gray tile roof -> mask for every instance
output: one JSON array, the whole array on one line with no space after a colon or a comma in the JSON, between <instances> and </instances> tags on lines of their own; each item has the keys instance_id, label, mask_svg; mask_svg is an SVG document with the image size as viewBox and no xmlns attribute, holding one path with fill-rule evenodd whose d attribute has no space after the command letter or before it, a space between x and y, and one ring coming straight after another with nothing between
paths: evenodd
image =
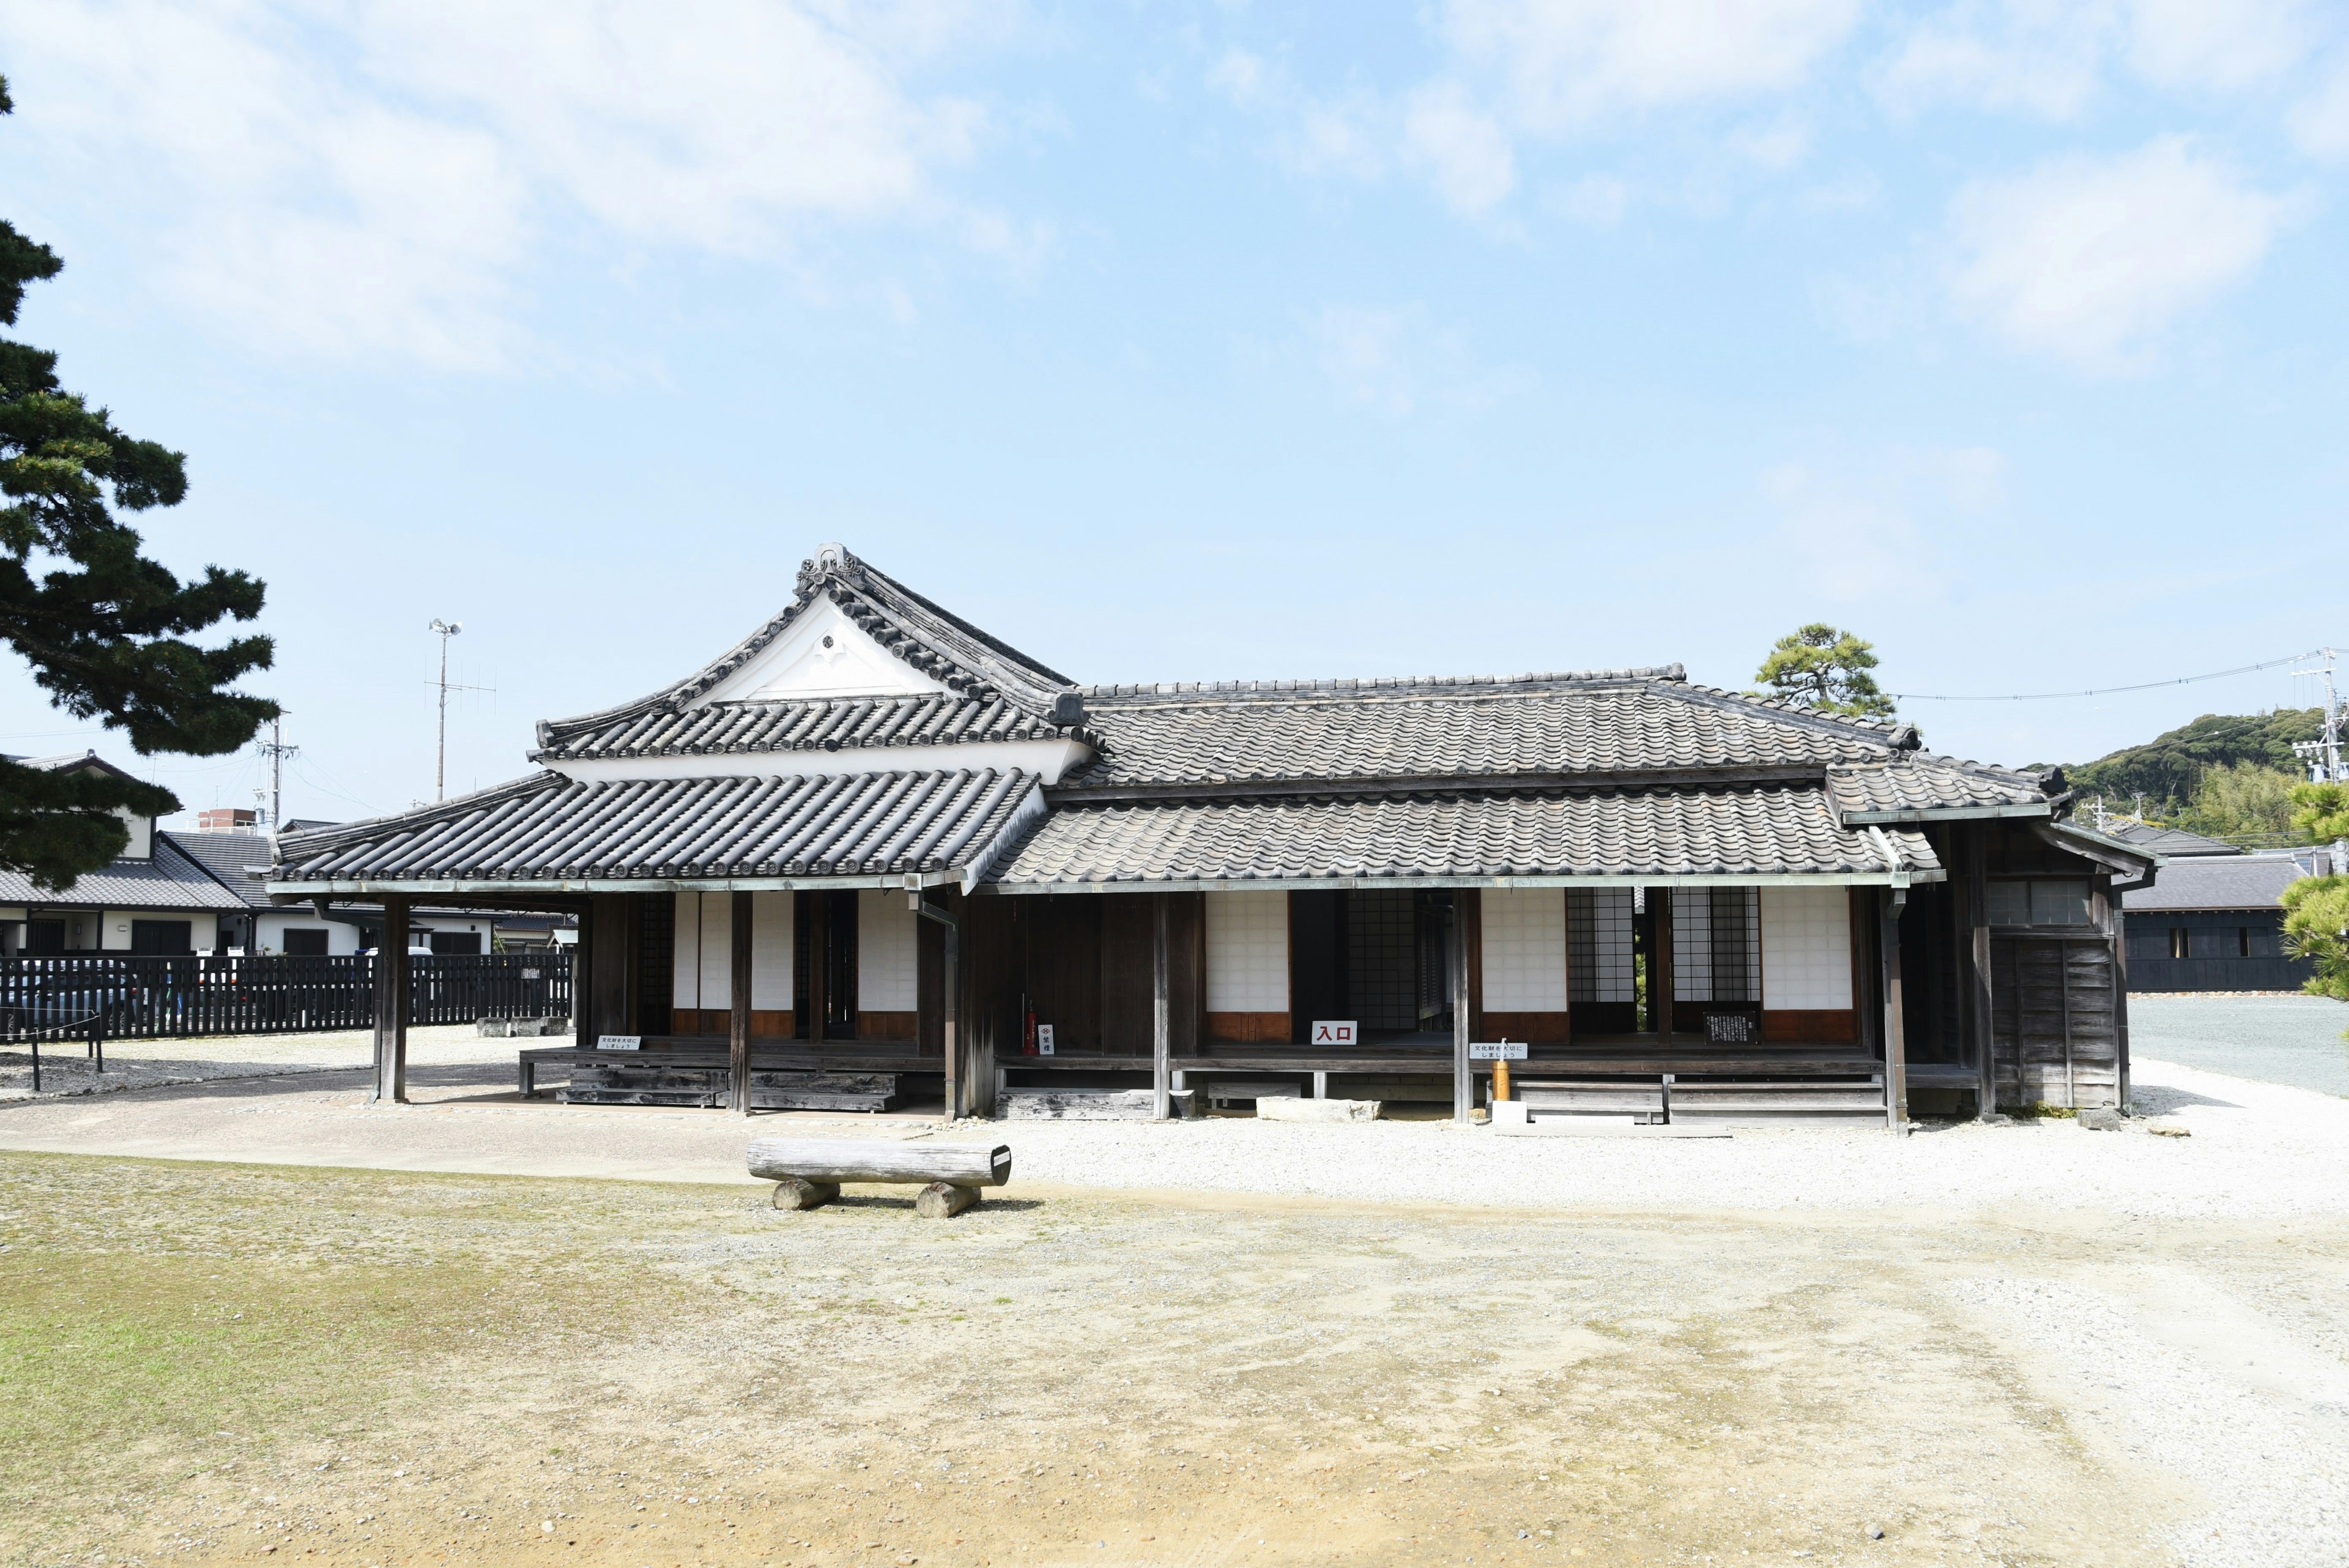
<instances>
[{"instance_id":1,"label":"gray tile roof","mask_svg":"<svg viewBox=\"0 0 2349 1568\"><path fill-rule=\"evenodd\" d=\"M2183 829L2133 822L2116 823L2105 830L2110 836L2168 858L2216 856L2238 856L2244 852L2240 846Z\"/></svg>"},{"instance_id":2,"label":"gray tile roof","mask_svg":"<svg viewBox=\"0 0 2349 1568\"><path fill-rule=\"evenodd\" d=\"M271 862L271 846L268 837L252 834L188 832L172 830L158 833L189 858L195 861L248 908L264 909L274 908L264 888L262 873L265 873Z\"/></svg>"},{"instance_id":3,"label":"gray tile roof","mask_svg":"<svg viewBox=\"0 0 2349 1568\"><path fill-rule=\"evenodd\" d=\"M2305 874L2290 857L2239 856L2189 857L2168 862L2159 871L2154 886L2123 893L2123 909L2129 915L2170 910L2252 909L2268 910L2277 908L2283 890Z\"/></svg>"},{"instance_id":4,"label":"gray tile roof","mask_svg":"<svg viewBox=\"0 0 2349 1568\"><path fill-rule=\"evenodd\" d=\"M156 834L151 860L119 858L102 870L83 876L63 893L44 892L25 873L0 869L0 903L98 907L131 909L238 910L248 906L171 842L169 835Z\"/></svg>"},{"instance_id":5,"label":"gray tile roof","mask_svg":"<svg viewBox=\"0 0 2349 1568\"><path fill-rule=\"evenodd\" d=\"M676 730L657 722L635 733L638 720L693 720L688 709L713 687L777 639L818 598L827 599L900 660L947 685L954 695L980 707L1006 704L1039 723L1049 716L1054 698L1071 686L1068 679L886 576L837 545L827 545L800 567L795 597L787 607L716 660L681 681L630 703L575 718L542 722L537 732L541 756L656 753ZM852 707L855 704L743 704L744 708ZM572 753L567 748L581 744L602 747L601 752ZM794 722L787 715L775 715L778 726Z\"/></svg>"},{"instance_id":6,"label":"gray tile roof","mask_svg":"<svg viewBox=\"0 0 2349 1568\"><path fill-rule=\"evenodd\" d=\"M1842 821L1856 824L1924 820L1934 815L2003 807L2044 815L2052 812L2046 794L2033 775L1946 758L1919 754L1898 754L1881 762L1831 766L1826 777Z\"/></svg>"},{"instance_id":7,"label":"gray tile roof","mask_svg":"<svg viewBox=\"0 0 2349 1568\"><path fill-rule=\"evenodd\" d=\"M1655 794L1523 793L1500 795L1393 795L1062 806L1034 826L994 868L988 880L1009 886L1331 878L1473 877L1554 875L1661 876L1889 873L1876 834L1839 828L1821 787L1792 786ZM1883 835L1908 872L1940 869L1921 834L1892 830Z\"/></svg>"},{"instance_id":8,"label":"gray tile roof","mask_svg":"<svg viewBox=\"0 0 2349 1568\"><path fill-rule=\"evenodd\" d=\"M863 876L962 869L986 852L1036 799L1035 776L1017 772L959 770L780 778L724 778L582 784L548 772L416 813L282 837L275 883L312 884L363 880L516 884L570 879L687 879Z\"/></svg>"},{"instance_id":9,"label":"gray tile roof","mask_svg":"<svg viewBox=\"0 0 2349 1568\"><path fill-rule=\"evenodd\" d=\"M1303 779L1404 778L1412 775L1549 776L1569 774L1779 766L1819 768L1835 762L1879 761L1895 754L1900 739L1892 726L1823 717L1750 697L1691 684L1673 668L1493 678L1141 688L1094 688L1087 691L1087 728L1100 736L1098 759L1061 781L1064 790Z\"/></svg>"},{"instance_id":10,"label":"gray tile roof","mask_svg":"<svg viewBox=\"0 0 2349 1568\"><path fill-rule=\"evenodd\" d=\"M633 713L596 727L553 730L551 742L533 753L535 760L550 763L590 758L800 752L1056 738L1066 732L998 698L981 701L950 693L920 696L714 704L678 712L661 707Z\"/></svg>"}]
</instances>

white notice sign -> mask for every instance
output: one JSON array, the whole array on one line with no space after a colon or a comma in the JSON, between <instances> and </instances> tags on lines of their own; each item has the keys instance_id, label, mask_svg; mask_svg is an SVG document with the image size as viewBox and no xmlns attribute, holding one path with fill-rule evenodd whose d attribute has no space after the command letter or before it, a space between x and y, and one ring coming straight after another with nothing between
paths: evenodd
<instances>
[{"instance_id":1,"label":"white notice sign","mask_svg":"<svg viewBox=\"0 0 2349 1568\"><path fill-rule=\"evenodd\" d=\"M1039 1023L1036 1027L1037 1045L1039 1054L1050 1055L1055 1054L1054 1025Z\"/></svg>"},{"instance_id":2,"label":"white notice sign","mask_svg":"<svg viewBox=\"0 0 2349 1568\"><path fill-rule=\"evenodd\" d=\"M1313 1045L1351 1047L1357 1044L1357 1021L1313 1021L1309 1043Z\"/></svg>"},{"instance_id":3,"label":"white notice sign","mask_svg":"<svg viewBox=\"0 0 2349 1568\"><path fill-rule=\"evenodd\" d=\"M1495 1043L1471 1043L1469 1046L1470 1059L1475 1061L1519 1061L1526 1059L1527 1048L1526 1043L1503 1041Z\"/></svg>"},{"instance_id":4,"label":"white notice sign","mask_svg":"<svg viewBox=\"0 0 2349 1568\"><path fill-rule=\"evenodd\" d=\"M605 1034L598 1037L596 1048L600 1050L617 1051L636 1051L640 1049L642 1036Z\"/></svg>"}]
</instances>

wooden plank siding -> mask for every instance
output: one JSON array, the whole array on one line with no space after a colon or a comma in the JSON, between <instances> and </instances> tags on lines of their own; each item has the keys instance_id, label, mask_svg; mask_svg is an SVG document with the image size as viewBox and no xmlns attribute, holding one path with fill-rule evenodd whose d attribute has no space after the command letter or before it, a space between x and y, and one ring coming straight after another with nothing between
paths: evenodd
<instances>
[{"instance_id":1,"label":"wooden plank siding","mask_svg":"<svg viewBox=\"0 0 2349 1568\"><path fill-rule=\"evenodd\" d=\"M1571 1042L1571 1016L1568 1011L1516 1012L1479 1011L1481 1021L1476 1037L1479 1041L1506 1040L1538 1044L1564 1044Z\"/></svg>"},{"instance_id":2,"label":"wooden plank siding","mask_svg":"<svg viewBox=\"0 0 2349 1568\"><path fill-rule=\"evenodd\" d=\"M1857 1041L1857 1012L1852 1009L1763 1009L1760 1015L1763 1041L1776 1044L1839 1044Z\"/></svg>"},{"instance_id":3,"label":"wooden plank siding","mask_svg":"<svg viewBox=\"0 0 2349 1568\"><path fill-rule=\"evenodd\" d=\"M1209 1012L1205 1013L1206 1034L1209 1039L1221 1042L1253 1044L1288 1042L1291 1034L1291 1015L1288 1011L1277 1012Z\"/></svg>"},{"instance_id":4,"label":"wooden plank siding","mask_svg":"<svg viewBox=\"0 0 2349 1568\"><path fill-rule=\"evenodd\" d=\"M1997 1105L2021 1109L2042 1104L2077 1108L2116 1106L2119 1102L2120 1065L2110 942L2104 937L2033 937L1998 935L1991 940L1992 1003L1991 1012Z\"/></svg>"}]
</instances>

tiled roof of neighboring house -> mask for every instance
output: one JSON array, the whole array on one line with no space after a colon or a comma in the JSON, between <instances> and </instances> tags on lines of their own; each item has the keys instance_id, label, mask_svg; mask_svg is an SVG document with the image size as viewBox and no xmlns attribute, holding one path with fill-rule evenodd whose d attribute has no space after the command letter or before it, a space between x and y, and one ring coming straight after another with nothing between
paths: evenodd
<instances>
[{"instance_id":1,"label":"tiled roof of neighboring house","mask_svg":"<svg viewBox=\"0 0 2349 1568\"><path fill-rule=\"evenodd\" d=\"M987 852L1024 811L1040 808L1035 776L1017 772L957 770L763 779L732 778L581 783L547 772L420 812L281 838L274 882L302 884L374 880L514 883L567 879L843 877L962 869Z\"/></svg>"},{"instance_id":2,"label":"tiled roof of neighboring house","mask_svg":"<svg viewBox=\"0 0 2349 1568\"><path fill-rule=\"evenodd\" d=\"M2164 865L2154 886L2123 893L2126 914L2218 909L2274 909L2286 888L2306 875L2290 856L2233 856L2186 857Z\"/></svg>"},{"instance_id":3,"label":"tiled roof of neighboring house","mask_svg":"<svg viewBox=\"0 0 2349 1568\"><path fill-rule=\"evenodd\" d=\"M253 834L187 832L169 829L157 834L202 867L248 908L274 909L264 888L263 879L271 863L271 849L268 838Z\"/></svg>"},{"instance_id":4,"label":"tiled roof of neighboring house","mask_svg":"<svg viewBox=\"0 0 2349 1568\"><path fill-rule=\"evenodd\" d=\"M1285 779L1396 779L1433 774L1511 777L1778 765L1805 768L1892 757L1909 739L1891 726L1824 717L1754 698L1689 684L1674 668L1473 679L1096 688L1087 691L1087 729L1099 736L1100 757L1064 777L1057 792L1165 784L1234 784Z\"/></svg>"},{"instance_id":5,"label":"tiled roof of neighboring house","mask_svg":"<svg viewBox=\"0 0 2349 1568\"><path fill-rule=\"evenodd\" d=\"M2110 836L2167 857L2181 858L2214 856L2240 856L2243 852L2239 846L2183 829L2133 822L2116 823L2104 830Z\"/></svg>"},{"instance_id":6,"label":"tiled roof of neighboring house","mask_svg":"<svg viewBox=\"0 0 2349 1568\"><path fill-rule=\"evenodd\" d=\"M607 747L637 719L680 716L698 699L781 637L817 598L827 599L897 659L947 686L953 695L981 706L1004 702L1038 722L1048 717L1053 700L1071 685L1067 678L942 608L836 545L826 545L801 566L792 604L712 663L683 680L630 703L590 714L540 724L540 754L558 758L572 745L601 736Z\"/></svg>"},{"instance_id":7,"label":"tiled roof of neighboring house","mask_svg":"<svg viewBox=\"0 0 2349 1568\"><path fill-rule=\"evenodd\" d=\"M1218 881L1537 876L1666 876L1891 873L1883 843L1910 874L1940 869L1924 836L1909 831L1857 832L1838 826L1821 788L1795 786L1644 794L1526 793L1489 795L1395 795L1072 805L1056 808L996 865L988 880L1011 887L1154 881Z\"/></svg>"},{"instance_id":8,"label":"tiled roof of neighboring house","mask_svg":"<svg viewBox=\"0 0 2349 1568\"><path fill-rule=\"evenodd\" d=\"M101 907L129 909L234 910L245 908L244 902L191 858L175 847L166 835L155 836L151 860L119 858L103 870L84 875L63 893L47 892L36 887L28 876L14 870L0 870L0 902L56 906Z\"/></svg>"},{"instance_id":9,"label":"tiled roof of neighboring house","mask_svg":"<svg viewBox=\"0 0 2349 1568\"><path fill-rule=\"evenodd\" d=\"M1928 820L1941 814L1979 814L1985 808L2005 807L2031 815L2048 815L2053 808L2037 778L2028 774L1952 759L1920 754L1902 754L1877 763L1836 765L1828 770L1827 781L1843 822L1859 824Z\"/></svg>"},{"instance_id":10,"label":"tiled roof of neighboring house","mask_svg":"<svg viewBox=\"0 0 2349 1568\"><path fill-rule=\"evenodd\" d=\"M955 694L931 695L716 703L680 711L658 708L634 712L589 729L550 726L550 740L533 754L543 763L601 757L716 754L922 745L1056 738L1067 732L997 697L983 701Z\"/></svg>"}]
</instances>

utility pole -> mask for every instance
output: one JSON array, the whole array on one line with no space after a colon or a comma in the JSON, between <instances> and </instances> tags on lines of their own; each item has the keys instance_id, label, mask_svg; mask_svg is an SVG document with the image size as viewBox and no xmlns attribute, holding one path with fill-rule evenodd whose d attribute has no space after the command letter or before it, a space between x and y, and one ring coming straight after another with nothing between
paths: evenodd
<instances>
[{"instance_id":1,"label":"utility pole","mask_svg":"<svg viewBox=\"0 0 2349 1568\"><path fill-rule=\"evenodd\" d=\"M2297 675L2323 674L2324 681L2324 720L2320 740L2295 743L2292 750L2311 766L2314 782L2349 782L2349 774L2344 774L2342 754L2343 710L2335 686L2335 649L2328 648L2319 650L2323 661L2322 668L2292 672Z\"/></svg>"},{"instance_id":2,"label":"utility pole","mask_svg":"<svg viewBox=\"0 0 2349 1568\"><path fill-rule=\"evenodd\" d=\"M259 743L256 750L271 761L271 783L269 797L268 826L273 837L282 831L282 780L283 763L287 757L299 755L300 747L284 744L282 735L282 717L272 720L272 737L269 742Z\"/></svg>"},{"instance_id":3,"label":"utility pole","mask_svg":"<svg viewBox=\"0 0 2349 1568\"><path fill-rule=\"evenodd\" d=\"M428 628L440 637L440 670L438 683L438 739L436 755L436 802L445 798L445 754L447 702L450 687L448 678L448 651L450 639L461 632L460 624L434 618Z\"/></svg>"}]
</instances>

